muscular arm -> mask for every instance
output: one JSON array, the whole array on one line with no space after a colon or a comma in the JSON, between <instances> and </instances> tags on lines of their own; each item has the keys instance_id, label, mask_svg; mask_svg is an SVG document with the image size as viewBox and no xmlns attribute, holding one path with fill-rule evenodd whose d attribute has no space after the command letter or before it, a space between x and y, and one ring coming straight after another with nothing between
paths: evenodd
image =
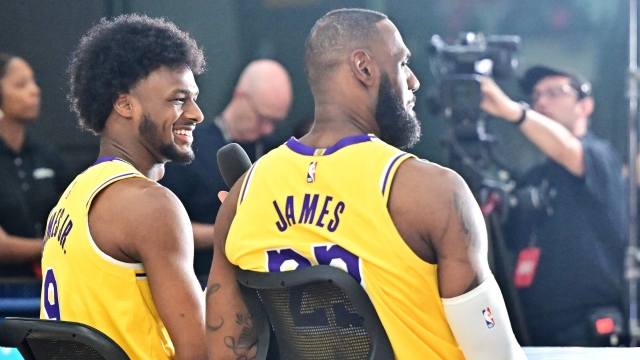
<instances>
[{"instance_id":1,"label":"muscular arm","mask_svg":"<svg viewBox=\"0 0 640 360\"><path fill-rule=\"evenodd\" d=\"M441 298L455 297L473 289L485 280L490 273L487 257L487 233L483 217L478 206L469 189L460 176L452 171L431 163L412 159L404 162L398 170L393 182L389 208L394 222L400 234L414 252L425 261L438 264L438 281Z\"/></svg>"},{"instance_id":2,"label":"muscular arm","mask_svg":"<svg viewBox=\"0 0 640 360\"><path fill-rule=\"evenodd\" d=\"M228 260L225 253L225 244L231 223L235 215L239 189L243 181L238 181L228 195L221 208L216 220L216 231L214 235L214 256L206 292L206 315L207 343L209 359L250 359L256 356L258 336L254 328L251 317L241 295L238 285L235 279L235 268Z\"/></svg>"},{"instance_id":3,"label":"muscular arm","mask_svg":"<svg viewBox=\"0 0 640 360\"><path fill-rule=\"evenodd\" d=\"M0 226L0 248L2 248L2 252L0 252L0 264L19 264L26 263L40 259L42 250L42 239L38 238L27 238L14 236L7 234Z\"/></svg>"},{"instance_id":4,"label":"muscular arm","mask_svg":"<svg viewBox=\"0 0 640 360\"><path fill-rule=\"evenodd\" d=\"M161 319L166 327L175 348L177 359L206 359L206 352L204 324L204 303L201 290L192 268L194 250L192 232L187 214L178 199L167 189L144 179L125 179L111 185L101 192L93 204L89 219L89 225L96 244L106 253L119 260L129 262L140 262L144 265L155 306Z\"/></svg>"},{"instance_id":5,"label":"muscular arm","mask_svg":"<svg viewBox=\"0 0 640 360\"><path fill-rule=\"evenodd\" d=\"M411 249L425 261L437 264L438 286L446 319L466 359L480 360L497 359L527 359L513 334L501 292L490 271L487 259L487 232L480 209L465 182L453 171L422 161L411 159L401 164L393 181L390 202L390 212L398 231ZM485 308L490 309L497 320L492 329L488 327L484 318L477 315Z\"/></svg>"},{"instance_id":6,"label":"muscular arm","mask_svg":"<svg viewBox=\"0 0 640 360\"><path fill-rule=\"evenodd\" d=\"M583 149L579 139L561 124L533 110L528 110L526 119L519 127L523 134L538 148L547 156L555 161L576 176L584 176L584 170ZM508 121L513 122L517 121L523 112L520 105L512 100L489 78L483 78L482 85L483 98L481 104L481 108L490 115L501 117Z\"/></svg>"}]
</instances>

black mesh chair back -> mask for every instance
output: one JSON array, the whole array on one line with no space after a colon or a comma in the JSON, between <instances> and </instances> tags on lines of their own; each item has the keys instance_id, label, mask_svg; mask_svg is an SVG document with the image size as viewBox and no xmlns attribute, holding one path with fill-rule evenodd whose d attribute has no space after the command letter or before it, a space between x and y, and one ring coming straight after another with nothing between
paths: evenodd
<instances>
[{"instance_id":1,"label":"black mesh chair back","mask_svg":"<svg viewBox=\"0 0 640 360\"><path fill-rule=\"evenodd\" d=\"M386 333L366 292L356 280L343 270L327 265L319 265L292 271L275 273L266 273L247 271L238 269L236 274L245 302L249 308L259 334L258 353L257 359L266 359L271 333L275 335L276 341L270 344L277 344L277 351L269 351L270 359L275 352L279 354L279 359L310 359L327 360L338 359L342 360L361 359L394 359L393 351Z\"/></svg>"},{"instance_id":2,"label":"black mesh chair back","mask_svg":"<svg viewBox=\"0 0 640 360\"><path fill-rule=\"evenodd\" d=\"M129 358L120 346L103 333L87 325L73 322L34 319L28 318L6 318L0 327L0 346L4 347L17 348L22 356L27 360L97 360L101 359L108 360L128 360Z\"/></svg>"}]
</instances>

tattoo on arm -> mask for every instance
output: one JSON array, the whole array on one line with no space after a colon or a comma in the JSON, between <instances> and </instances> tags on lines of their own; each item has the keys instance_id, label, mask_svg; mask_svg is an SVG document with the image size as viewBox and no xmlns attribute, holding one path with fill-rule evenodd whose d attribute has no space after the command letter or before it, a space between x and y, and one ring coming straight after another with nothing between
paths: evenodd
<instances>
[{"instance_id":1,"label":"tattoo on arm","mask_svg":"<svg viewBox=\"0 0 640 360\"><path fill-rule=\"evenodd\" d=\"M242 314L238 313L236 316L236 323L242 327L241 332L237 339L232 336L225 337L224 341L226 346L234 352L234 354L239 356L238 359L248 359L247 352L257 345L258 335L253 323L252 318L250 314Z\"/></svg>"},{"instance_id":2,"label":"tattoo on arm","mask_svg":"<svg viewBox=\"0 0 640 360\"><path fill-rule=\"evenodd\" d=\"M456 211L460 214L460 220L462 229L465 234L467 242L467 248L471 247L476 245L477 240L475 234L470 229L469 225L468 225L471 220L469 218L470 214L468 201L457 191L454 189L453 198Z\"/></svg>"},{"instance_id":3,"label":"tattoo on arm","mask_svg":"<svg viewBox=\"0 0 640 360\"><path fill-rule=\"evenodd\" d=\"M212 294L216 292L220 289L221 285L217 283L215 283L208 287L206 291L206 298L208 299Z\"/></svg>"},{"instance_id":4,"label":"tattoo on arm","mask_svg":"<svg viewBox=\"0 0 640 360\"><path fill-rule=\"evenodd\" d=\"M219 330L224 324L224 318L220 317L220 324L218 325L212 325L208 322L206 323L206 327L207 331L209 331L214 332ZM206 293L206 299L207 299L213 294L219 290L221 286L220 285L220 284L215 283L217 284L213 284L207 288Z\"/></svg>"},{"instance_id":5,"label":"tattoo on arm","mask_svg":"<svg viewBox=\"0 0 640 360\"><path fill-rule=\"evenodd\" d=\"M465 234L469 235L469 230L465 222L465 217L466 213L465 212L466 202L457 191L454 191L453 197L454 199L454 203L456 210L460 215L461 225Z\"/></svg>"},{"instance_id":6,"label":"tattoo on arm","mask_svg":"<svg viewBox=\"0 0 640 360\"><path fill-rule=\"evenodd\" d=\"M254 327L251 315L248 313L244 314L237 312L235 321L237 325L242 326L241 331L238 337L230 336L225 336L224 341L225 345L237 356L237 360L250 360L255 359L255 356L249 357L248 353L257 345L258 339L258 335L257 331ZM206 325L207 331L215 332L221 329L225 322L223 317L220 317L220 321L218 325L213 325L207 322ZM216 283L209 286L206 291L206 300L220 289L221 285Z\"/></svg>"},{"instance_id":7,"label":"tattoo on arm","mask_svg":"<svg viewBox=\"0 0 640 360\"><path fill-rule=\"evenodd\" d=\"M221 317L220 320L220 324L218 325L211 325L211 324L207 322L206 325L207 330L211 332L215 332L219 330L224 324L224 318Z\"/></svg>"}]
</instances>

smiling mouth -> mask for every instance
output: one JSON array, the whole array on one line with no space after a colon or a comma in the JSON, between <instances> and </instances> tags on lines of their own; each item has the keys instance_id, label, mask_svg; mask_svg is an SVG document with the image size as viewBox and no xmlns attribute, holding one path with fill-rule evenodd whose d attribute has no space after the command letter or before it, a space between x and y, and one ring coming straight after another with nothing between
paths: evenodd
<instances>
[{"instance_id":1,"label":"smiling mouth","mask_svg":"<svg viewBox=\"0 0 640 360\"><path fill-rule=\"evenodd\" d=\"M191 137L193 132L192 130L180 129L176 130L173 130L174 134L178 135L182 135Z\"/></svg>"},{"instance_id":2,"label":"smiling mouth","mask_svg":"<svg viewBox=\"0 0 640 360\"><path fill-rule=\"evenodd\" d=\"M191 129L174 129L173 132L174 136L186 143L191 143L193 140L193 130Z\"/></svg>"}]
</instances>

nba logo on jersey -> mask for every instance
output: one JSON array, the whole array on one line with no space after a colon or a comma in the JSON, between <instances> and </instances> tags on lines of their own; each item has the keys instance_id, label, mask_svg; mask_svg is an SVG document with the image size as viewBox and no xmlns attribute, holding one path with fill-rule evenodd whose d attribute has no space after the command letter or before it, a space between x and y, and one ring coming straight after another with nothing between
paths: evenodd
<instances>
[{"instance_id":1,"label":"nba logo on jersey","mask_svg":"<svg viewBox=\"0 0 640 360\"><path fill-rule=\"evenodd\" d=\"M495 322L491 314L490 308L488 306L487 308L482 310L482 313L487 326L490 329L494 327L495 326Z\"/></svg>"},{"instance_id":2,"label":"nba logo on jersey","mask_svg":"<svg viewBox=\"0 0 640 360\"><path fill-rule=\"evenodd\" d=\"M312 183L315 182L316 172L316 168L318 163L316 160L315 162L311 162L308 169L307 180L308 183Z\"/></svg>"}]
</instances>

